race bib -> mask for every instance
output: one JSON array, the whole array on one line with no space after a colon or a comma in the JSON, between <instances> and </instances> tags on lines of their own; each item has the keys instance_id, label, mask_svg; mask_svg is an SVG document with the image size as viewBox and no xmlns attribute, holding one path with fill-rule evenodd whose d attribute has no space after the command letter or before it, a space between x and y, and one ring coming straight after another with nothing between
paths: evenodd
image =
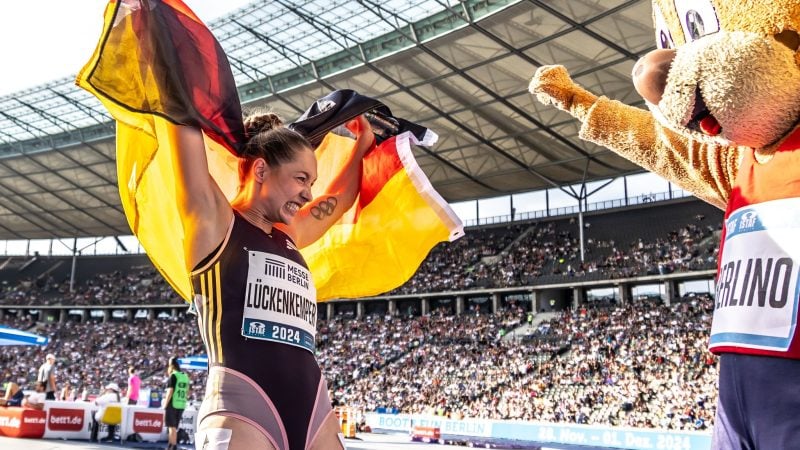
<instances>
[{"instance_id":1,"label":"race bib","mask_svg":"<svg viewBox=\"0 0 800 450\"><path fill-rule=\"evenodd\" d=\"M273 341L298 346L314 352L317 314L316 293L309 271L301 265L293 261L274 254L248 250L249 262L245 302L243 312L242 335L248 338Z\"/></svg>"},{"instance_id":2,"label":"race bib","mask_svg":"<svg viewBox=\"0 0 800 450\"><path fill-rule=\"evenodd\" d=\"M710 346L733 346L785 352L789 347L795 332L798 306L800 259L800 199L792 198L772 201L744 207L733 212L726 221L726 235L717 282L715 309L711 333Z\"/></svg>"}]
</instances>

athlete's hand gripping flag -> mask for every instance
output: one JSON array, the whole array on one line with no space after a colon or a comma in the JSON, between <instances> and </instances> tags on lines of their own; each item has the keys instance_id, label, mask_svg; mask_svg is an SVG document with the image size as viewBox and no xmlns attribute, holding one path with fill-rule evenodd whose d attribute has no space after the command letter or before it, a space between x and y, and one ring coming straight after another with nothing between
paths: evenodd
<instances>
[{"instance_id":1,"label":"athlete's hand gripping flag","mask_svg":"<svg viewBox=\"0 0 800 450\"><path fill-rule=\"evenodd\" d=\"M157 268L183 298L191 302L191 288L183 250L183 232L175 198L170 141L176 124L201 128L206 137L209 170L226 197L232 199L238 185L236 156L245 139L239 100L230 66L219 44L201 21L180 0L111 0L106 9L103 35L90 61L78 75L77 84L99 98L117 121L117 175L122 203L131 228ZM410 144L430 144L399 128L391 133L365 158L361 194L353 207L328 233L302 251L313 274L319 300L373 295L388 291L409 279L435 243L463 236L461 222L434 190L414 160ZM323 141L317 151L319 178L314 188L322 190L341 159L337 148L353 148L351 139L331 133L308 137ZM317 133L331 129L315 123Z\"/></svg>"}]
</instances>

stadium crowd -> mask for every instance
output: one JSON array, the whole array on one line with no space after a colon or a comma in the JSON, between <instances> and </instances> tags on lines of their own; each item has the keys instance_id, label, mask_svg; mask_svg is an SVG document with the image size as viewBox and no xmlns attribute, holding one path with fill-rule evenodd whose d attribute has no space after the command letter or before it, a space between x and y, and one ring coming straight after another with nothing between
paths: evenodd
<instances>
[{"instance_id":1,"label":"stadium crowd","mask_svg":"<svg viewBox=\"0 0 800 450\"><path fill-rule=\"evenodd\" d=\"M336 372L334 395L337 401L371 410L386 408L412 413L425 412L458 417L535 420L589 424L605 424L675 429L704 429L713 423L716 399L716 358L706 350L712 303L709 297L703 296L668 307L645 301L619 307L584 308L575 312L564 312L542 324L522 340L501 338L522 320L521 311L508 311L502 314L451 316L435 314L384 327L377 338L385 348L394 347L392 352L359 359L341 358L350 363L346 370ZM346 324L328 338L330 342L351 342ZM323 368L341 361L327 358L323 351ZM342 375L350 376L350 384L342 379ZM405 353L395 350L406 347Z\"/></svg>"},{"instance_id":2,"label":"stadium crowd","mask_svg":"<svg viewBox=\"0 0 800 450\"><path fill-rule=\"evenodd\" d=\"M335 402L366 409L415 413L424 412L455 417L534 420L587 424L605 424L672 429L705 429L713 424L716 401L716 358L706 351L713 302L705 294L665 306L661 302L638 299L623 305L591 301L579 309L546 314L534 321L522 306L510 300L497 314L488 314L489 304L467 304L467 311L458 317L436 300L431 300L432 313L419 316L418 299L399 298L397 316L387 316L385 308L364 307L365 317L355 318L355 308L338 308L339 316L319 323L317 354ZM641 213L650 222L638 223L633 211L632 227L653 228L649 234L625 228L618 219L599 217L583 222L586 236L582 263L576 218L510 224L469 230L463 239L435 247L412 279L392 293L407 294L518 286L565 281L565 277L616 278L715 268L718 220L706 220L702 213L690 218L669 212L660 219ZM84 322L43 323L25 309L19 316L5 315L0 323L51 337L47 347L0 347L0 382L22 380L30 387L47 352L56 354L59 395L64 398L85 398L96 394L109 382L125 385L128 366L136 366L147 388L164 389L167 358L204 353L193 316L180 314L170 318L97 321L92 315ZM129 271L110 265L107 272L86 270L93 275L77 281L71 290L62 264L41 258L38 275L26 276L22 269L9 268L10 259L0 266L0 305L56 305L183 304L152 266L132 263ZM204 393L205 371L193 371L191 397L198 402Z\"/></svg>"},{"instance_id":3,"label":"stadium crowd","mask_svg":"<svg viewBox=\"0 0 800 450\"><path fill-rule=\"evenodd\" d=\"M66 385L71 389L63 392L63 399L78 399L96 395L102 391L102 387L111 382L124 386L127 381L129 365L136 367L143 379L149 378L153 388L164 389L166 382L166 369L168 360L172 355L187 356L204 352L192 317L181 316L174 318L151 320L136 320L132 322L67 321L63 323L46 323L33 321L32 316L17 317L7 316L1 322L5 325L30 331L51 338L46 348L27 346L0 346L0 382L23 380L29 385L36 380L37 369L47 353L56 355L56 369L58 394ZM204 377L194 380L190 395L199 401L204 390Z\"/></svg>"},{"instance_id":4,"label":"stadium crowd","mask_svg":"<svg viewBox=\"0 0 800 450\"><path fill-rule=\"evenodd\" d=\"M690 271L715 268L717 253L717 237L718 223L700 216L686 219L681 226L648 239L604 238L591 237L599 233L587 233L584 248L585 256L583 262L574 218L551 221L512 224L468 230L465 237L452 243L440 244L431 252L411 279L390 294L408 294L522 286L565 281L564 277L584 277L588 279L617 278ZM71 292L69 278L57 280L52 275L8 281L0 279L0 305L79 305L182 304L181 300L153 267L149 266L134 266L130 271L116 270L109 273L98 273L85 280L78 280Z\"/></svg>"},{"instance_id":5,"label":"stadium crowd","mask_svg":"<svg viewBox=\"0 0 800 450\"><path fill-rule=\"evenodd\" d=\"M0 286L0 303L15 305L73 305L80 306L113 305L124 305L183 304L182 300L152 265L144 267L132 267L130 271L115 270L109 273L98 273L86 280L76 282L70 293L70 279L57 280L51 275L35 281L28 277L19 280L14 286L3 279Z\"/></svg>"},{"instance_id":6,"label":"stadium crowd","mask_svg":"<svg viewBox=\"0 0 800 450\"><path fill-rule=\"evenodd\" d=\"M703 219L695 218L693 222L648 241L640 238L625 243L611 239L586 239L584 247L585 257L581 263L579 240L572 231L560 229L557 222L535 223L520 232L518 226L511 226L474 237L470 234L453 244L437 246L426 259L418 272L405 284L391 293L396 294L411 294L482 288L501 288L563 281L563 277L585 277L613 279L716 268L717 249L717 226L698 223Z\"/></svg>"},{"instance_id":7,"label":"stadium crowd","mask_svg":"<svg viewBox=\"0 0 800 450\"><path fill-rule=\"evenodd\" d=\"M435 310L431 315L413 317L367 316L359 320L343 316L319 323L318 355L335 402L371 410L380 409L412 413L424 412L454 417L534 420L589 424L606 424L675 429L705 429L713 424L716 395L716 358L706 351L712 304L709 296L700 296L667 306L655 301L640 300L621 306L603 304L566 311L533 326L527 324L527 313L517 306L492 315L469 312L458 317ZM59 387L69 380L76 396L96 393L103 384L114 381L124 386L127 366L138 366L146 387L163 388L166 362L170 355L187 356L203 352L191 315L171 319L50 324L35 324L28 318L5 317L3 323L49 335L52 342L45 348L23 347L0 347L0 380L35 380L36 370L45 353L57 354ZM192 397L198 402L204 390L205 371L192 371Z\"/></svg>"}]
</instances>

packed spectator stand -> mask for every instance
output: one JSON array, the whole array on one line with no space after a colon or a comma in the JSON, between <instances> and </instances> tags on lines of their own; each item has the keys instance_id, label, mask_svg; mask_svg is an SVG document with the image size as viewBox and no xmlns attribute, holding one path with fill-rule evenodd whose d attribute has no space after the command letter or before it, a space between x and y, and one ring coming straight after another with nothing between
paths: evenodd
<instances>
[{"instance_id":1,"label":"packed spectator stand","mask_svg":"<svg viewBox=\"0 0 800 450\"><path fill-rule=\"evenodd\" d=\"M29 330L50 337L50 342L46 348L23 346L0 347L0 380L6 381L24 379L30 383L36 379L37 370L47 352L57 355L57 384L59 392L68 381L72 390L72 399L78 399L86 395L93 396L102 391L102 387L112 381L122 386L126 385L129 366L134 365L144 377L149 378L152 388L165 389L167 361L171 355L186 355L204 353L192 317L168 318L153 321L138 319L132 322L69 321L62 323L36 323L30 320L31 315L23 319L10 316L0 322L5 325ZM195 398L202 399L204 380L195 379L193 385Z\"/></svg>"},{"instance_id":2,"label":"packed spectator stand","mask_svg":"<svg viewBox=\"0 0 800 450\"><path fill-rule=\"evenodd\" d=\"M721 224L722 212L704 202L692 201L656 207L647 207L587 216L584 221L585 257L581 263L578 221L574 217L468 230L465 238L450 244L441 244L435 248L411 280L393 292L398 295L441 291L533 285L564 281L565 277L583 277L587 279L625 278L644 275L716 268L717 237Z\"/></svg>"},{"instance_id":3,"label":"packed spectator stand","mask_svg":"<svg viewBox=\"0 0 800 450\"><path fill-rule=\"evenodd\" d=\"M591 424L604 424L673 429L704 429L713 423L716 399L716 358L706 350L713 304L708 296L695 296L667 307L656 301L643 300L623 307L605 304L584 307L577 311L565 311L540 324L522 339L506 339L507 332L524 322L521 308L493 315L468 314L456 317L438 314L410 319L368 318L363 323L341 318L326 323L320 334L323 341L332 343L322 349L319 359L338 402L371 410L387 408L402 412L429 413L458 417L531 420Z\"/></svg>"},{"instance_id":4,"label":"packed spectator stand","mask_svg":"<svg viewBox=\"0 0 800 450\"><path fill-rule=\"evenodd\" d=\"M672 429L705 429L713 424L716 395L716 358L706 351L712 304L709 296L696 296L666 307L658 301L641 300L628 305L590 304L576 311L564 311L530 329L527 335L512 337L510 331L525 326L527 315L521 307L494 314L480 314L474 311L457 317L440 313L414 317L367 316L359 321L342 316L320 324L318 357L336 402L368 410L390 410L413 413L424 412L458 418L466 417L633 426ZM191 316L150 321L37 324L31 328L52 338L46 350L33 347L0 347L1 375L3 380L33 379L46 351L59 354L58 371L59 387L69 380L75 399L95 394L107 382L125 383L127 365L137 365L148 387L164 389L166 363L170 355L186 356L202 352L200 340ZM191 397L198 402L204 390L205 371L193 371ZM24 328L32 324L18 320L4 320L5 324Z\"/></svg>"},{"instance_id":5,"label":"packed spectator stand","mask_svg":"<svg viewBox=\"0 0 800 450\"><path fill-rule=\"evenodd\" d=\"M125 305L182 304L183 302L153 266L145 255L104 256L89 256L81 257L76 265L75 283L70 291L71 272L71 257L48 257L35 255L27 258L8 258L0 267L0 300L2 304L46 306L51 305L103 306L112 305Z\"/></svg>"},{"instance_id":6,"label":"packed spectator stand","mask_svg":"<svg viewBox=\"0 0 800 450\"><path fill-rule=\"evenodd\" d=\"M677 299L667 306L659 300L635 299L624 304L591 302L550 315L530 316L530 306L510 302L493 314L475 306L458 316L448 309L434 310L424 316L412 307L393 316L380 308L366 308L365 316L343 315L319 321L318 357L336 402L372 410L431 413L450 416L702 430L713 424L716 395L716 358L706 351L713 302L707 294ZM468 229L464 239L436 247L409 282L387 295L401 295L546 284L574 280L614 279L715 268L721 212L703 203L694 201L584 216L584 258L583 262L576 217L547 219ZM192 315L132 320L42 322L24 313L2 317L0 323L50 336L48 348L0 347L0 381L23 379L31 381L45 353L59 354L59 388L69 380L77 399L111 381L125 384L127 365L137 365L147 386L163 389L167 358L173 355L188 356L204 352ZM39 256L7 259L0 267L0 306L184 305L143 255L79 257L74 286L70 289L70 258ZM194 400L202 399L205 372L192 372Z\"/></svg>"},{"instance_id":7,"label":"packed spectator stand","mask_svg":"<svg viewBox=\"0 0 800 450\"><path fill-rule=\"evenodd\" d=\"M443 243L434 248L413 277L406 283L389 294L408 294L535 285L563 282L575 277L585 280L611 279L716 268L717 245L722 212L705 203L695 200L650 207L627 209L586 216L584 220L585 258L581 261L578 224L575 217L510 223L506 225L467 229L465 237L452 243ZM30 257L8 257L0 266L0 305L158 305L183 303L144 255L102 256L85 256L78 259L74 286L70 292L71 257L36 256Z\"/></svg>"}]
</instances>

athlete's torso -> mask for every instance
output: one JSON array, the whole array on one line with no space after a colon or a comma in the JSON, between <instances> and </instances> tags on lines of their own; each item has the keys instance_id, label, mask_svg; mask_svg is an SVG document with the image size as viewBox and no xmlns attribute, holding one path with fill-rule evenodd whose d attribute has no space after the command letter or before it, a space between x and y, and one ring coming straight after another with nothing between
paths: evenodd
<instances>
[{"instance_id":1,"label":"athlete's torso","mask_svg":"<svg viewBox=\"0 0 800 450\"><path fill-rule=\"evenodd\" d=\"M268 235L236 214L228 235L218 251L191 274L200 331L207 350L209 365L232 369L246 376L262 390L276 406L293 443L304 439L321 376L320 369L313 354L317 313L315 290L304 260L289 237L276 228Z\"/></svg>"},{"instance_id":2,"label":"athlete's torso","mask_svg":"<svg viewBox=\"0 0 800 450\"><path fill-rule=\"evenodd\" d=\"M798 276L800 269L800 150L777 151L770 161L762 164L756 161L754 153L751 149L745 154L727 207L721 239L716 301L710 344L711 350L716 353L732 352L800 359L800 340L796 326L800 280Z\"/></svg>"}]
</instances>

